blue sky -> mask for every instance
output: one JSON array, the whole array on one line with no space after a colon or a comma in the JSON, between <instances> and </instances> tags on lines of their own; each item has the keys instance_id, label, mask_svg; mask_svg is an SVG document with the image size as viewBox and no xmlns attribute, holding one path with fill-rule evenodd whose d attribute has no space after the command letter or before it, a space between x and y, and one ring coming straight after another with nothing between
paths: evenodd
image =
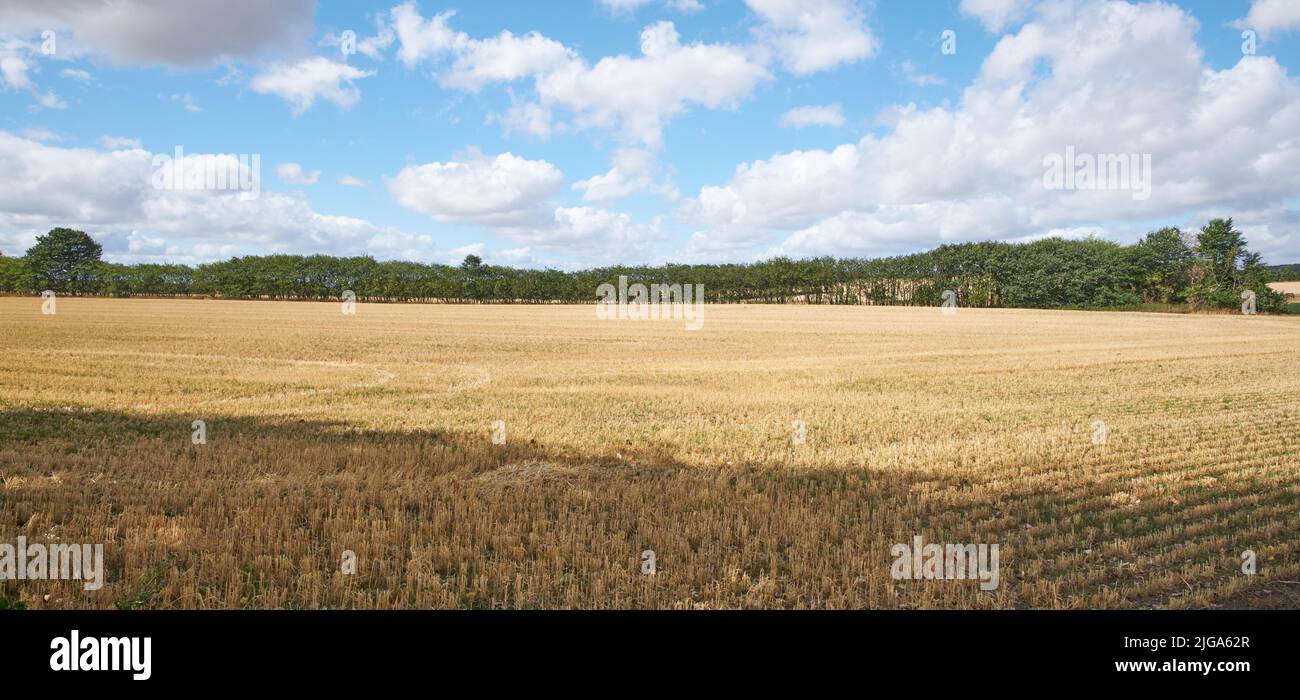
<instances>
[{"instance_id":1,"label":"blue sky","mask_svg":"<svg viewBox=\"0 0 1300 700\"><path fill-rule=\"evenodd\" d=\"M1096 236L1127 242L1160 225L1198 226L1211 216L1233 216L1269 262L1300 261L1296 192L1300 192L1300 3L1263 0L1145 3L1057 0L951 0L856 2L852 0L575 0L563 2L396 3L198 0L188 3L70 1L65 4L0 0L0 251L15 255L53 225L82 228L101 240L112 260L200 262L241 254L318 252L448 262L473 252L493 263L571 268L616 262L752 260L777 255L890 255L966 240ZM149 184L158 159L180 146L186 154L258 154L261 182L256 199L226 191L164 192ZM1082 153L1151 155L1150 197L1140 200L1132 187L1057 192L1043 186L1044 158L1068 148ZM342 51L343 32L354 31L359 50ZM955 32L956 53L943 52L943 31ZM1245 28L1257 33L1254 54L1243 49Z\"/></svg>"}]
</instances>

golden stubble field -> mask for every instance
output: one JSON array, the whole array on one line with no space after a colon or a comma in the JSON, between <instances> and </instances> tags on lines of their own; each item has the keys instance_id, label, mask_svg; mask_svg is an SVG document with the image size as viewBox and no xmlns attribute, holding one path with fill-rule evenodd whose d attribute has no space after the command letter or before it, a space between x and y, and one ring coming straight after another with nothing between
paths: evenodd
<instances>
[{"instance_id":1,"label":"golden stubble field","mask_svg":"<svg viewBox=\"0 0 1300 700\"><path fill-rule=\"evenodd\" d=\"M1293 281L1291 282L1274 282L1269 284L1269 287L1292 298L1300 297L1300 281Z\"/></svg>"},{"instance_id":2,"label":"golden stubble field","mask_svg":"<svg viewBox=\"0 0 1300 700\"><path fill-rule=\"evenodd\" d=\"M35 608L330 608L1117 607L1300 606L1300 374L1300 318L1010 310L797 306L708 307L702 331L686 332L681 321L597 321L592 306L361 305L345 316L339 304L61 298L54 316L41 315L40 299L3 298L0 311L0 542L105 543L107 584L89 593L77 582L7 581L0 595ZM985 592L973 580L895 581L890 547L918 535L927 542L1000 544L1000 587ZM656 552L657 574L641 574L641 551ZM1256 552L1258 575L1242 574L1242 551ZM356 554L356 575L340 572L345 549ZM194 420L206 423L206 444L191 443ZM792 444L795 420L806 425L806 443ZM506 424L506 444L491 441L496 420Z\"/></svg>"}]
</instances>

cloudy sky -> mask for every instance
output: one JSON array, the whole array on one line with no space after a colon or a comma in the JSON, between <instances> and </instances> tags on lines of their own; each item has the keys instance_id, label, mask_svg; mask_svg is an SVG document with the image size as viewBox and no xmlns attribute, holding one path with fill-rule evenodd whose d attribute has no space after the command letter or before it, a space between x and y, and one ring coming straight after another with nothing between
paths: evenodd
<instances>
[{"instance_id":1,"label":"cloudy sky","mask_svg":"<svg viewBox=\"0 0 1300 700\"><path fill-rule=\"evenodd\" d=\"M17 255L49 227L70 226L93 234L113 261L203 262L247 253L320 253L449 262L473 252L496 264L574 268L615 262L744 261L774 256L879 256L926 249L945 242L1092 235L1126 243L1164 224L1195 228L1212 216L1233 216L1268 262L1300 262L1300 4L1295 0L1187 0L1178 3L1083 0L567 0L552 2L386 2L223 0L0 0L0 252ZM1068 150L1082 154L1150 155L1150 197L1122 189L1055 189L1044 186L1045 159ZM190 163L209 153L248 157L261 178L256 193L159 187L158 168L180 148Z\"/></svg>"}]
</instances>

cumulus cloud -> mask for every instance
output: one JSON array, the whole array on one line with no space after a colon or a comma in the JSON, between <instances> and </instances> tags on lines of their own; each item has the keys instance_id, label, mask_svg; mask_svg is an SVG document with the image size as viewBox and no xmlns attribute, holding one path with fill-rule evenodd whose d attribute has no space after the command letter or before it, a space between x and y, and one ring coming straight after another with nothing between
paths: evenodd
<instances>
[{"instance_id":1,"label":"cumulus cloud","mask_svg":"<svg viewBox=\"0 0 1300 700\"><path fill-rule=\"evenodd\" d=\"M543 203L563 186L564 177L560 170L546 161L530 160L508 153L491 156L472 151L459 160L408 166L387 181L388 188L400 205L442 221L466 221L492 226L528 226L545 216Z\"/></svg>"},{"instance_id":2,"label":"cumulus cloud","mask_svg":"<svg viewBox=\"0 0 1300 700\"><path fill-rule=\"evenodd\" d=\"M746 4L760 17L761 23L755 32L761 43L774 51L785 68L796 75L805 75L834 68L842 64L855 62L875 56L880 44L867 26L864 13L853 0L745 0Z\"/></svg>"},{"instance_id":3,"label":"cumulus cloud","mask_svg":"<svg viewBox=\"0 0 1300 700\"><path fill-rule=\"evenodd\" d=\"M448 25L455 12L445 11L427 19L422 18L412 1L390 10L391 30L399 41L398 58L409 68L426 61L451 64L440 68L437 79L445 86L476 92L489 83L515 81L553 69L575 58L575 53L560 43L535 32L517 36L506 29L496 36L481 40L472 38L464 32L454 30Z\"/></svg>"},{"instance_id":4,"label":"cumulus cloud","mask_svg":"<svg viewBox=\"0 0 1300 700\"><path fill-rule=\"evenodd\" d=\"M360 90L352 85L353 81L374 75L374 71L367 71L323 57L318 56L300 60L294 63L272 65L251 80L249 86L255 93L276 95L288 101L293 107L294 116L300 115L312 107L319 97L344 109L351 108L360 98Z\"/></svg>"},{"instance_id":5,"label":"cumulus cloud","mask_svg":"<svg viewBox=\"0 0 1300 700\"><path fill-rule=\"evenodd\" d=\"M498 35L484 40L463 39L458 46L458 54L453 64L440 78L443 85L475 91L492 82L508 82L532 76L558 67L573 59L574 53L562 44L534 32L518 37L507 30Z\"/></svg>"},{"instance_id":6,"label":"cumulus cloud","mask_svg":"<svg viewBox=\"0 0 1300 700\"><path fill-rule=\"evenodd\" d=\"M35 88L28 75L29 67L27 61L15 55L0 56L0 82L7 89L29 90Z\"/></svg>"},{"instance_id":7,"label":"cumulus cloud","mask_svg":"<svg viewBox=\"0 0 1300 700\"><path fill-rule=\"evenodd\" d=\"M389 13L391 25L398 41L398 59L410 69L423 61L441 59L464 44L469 38L466 34L450 29L449 20L454 15L454 11L444 11L426 20L420 14L414 2L408 2L391 9Z\"/></svg>"},{"instance_id":8,"label":"cumulus cloud","mask_svg":"<svg viewBox=\"0 0 1300 700\"><path fill-rule=\"evenodd\" d=\"M59 142L65 140L64 136L52 130L42 127L33 127L31 128L23 129L20 133L23 137L34 141L47 142Z\"/></svg>"},{"instance_id":9,"label":"cumulus cloud","mask_svg":"<svg viewBox=\"0 0 1300 700\"><path fill-rule=\"evenodd\" d=\"M354 176L348 175L343 175L337 178L338 184L349 187L356 188L363 188L368 184L363 180Z\"/></svg>"},{"instance_id":10,"label":"cumulus cloud","mask_svg":"<svg viewBox=\"0 0 1300 700\"><path fill-rule=\"evenodd\" d=\"M670 178L666 175L656 182L664 168L652 152L638 148L620 148L614 155L612 168L605 173L574 183L573 189L582 192L585 201L609 203L640 191L652 191L670 201L675 201L679 195Z\"/></svg>"},{"instance_id":11,"label":"cumulus cloud","mask_svg":"<svg viewBox=\"0 0 1300 700\"><path fill-rule=\"evenodd\" d=\"M100 145L104 148L110 150L120 150L141 149L142 145L139 139L125 137L109 136L104 136L99 139Z\"/></svg>"},{"instance_id":12,"label":"cumulus cloud","mask_svg":"<svg viewBox=\"0 0 1300 700\"><path fill-rule=\"evenodd\" d=\"M451 27L452 11L423 18L412 1L393 8L387 15L397 42L399 59L410 68L430 62L441 85L474 92L488 85L532 78L536 98L514 99L507 113L492 116L509 133L522 133L545 139L557 128L553 120L558 110L572 114L571 129L602 129L616 134L623 143L659 148L666 123L694 108L735 109L762 82L772 77L767 65L777 62L796 75L805 75L869 58L878 51L878 42L866 24L865 14L854 0L746 0L758 19L751 45L684 41L673 22L661 21L642 28L639 55L618 54L590 62L569 47L535 32L519 36L507 31L486 39L476 39ZM617 0L604 4L607 9L628 12L646 3ZM694 2L676 3L679 9L696 9Z\"/></svg>"},{"instance_id":13,"label":"cumulus cloud","mask_svg":"<svg viewBox=\"0 0 1300 700\"><path fill-rule=\"evenodd\" d=\"M455 160L408 166L386 182L398 204L442 222L463 222L488 227L496 234L525 247L516 251L515 260L533 264L554 264L555 257L537 257L558 253L572 261L581 260L585 265L649 258L651 245L662 240L658 219L647 224L637 224L630 215L596 207L557 207L552 198L563 186L564 177L556 167L544 161L530 160L508 153L492 156L472 151Z\"/></svg>"},{"instance_id":14,"label":"cumulus cloud","mask_svg":"<svg viewBox=\"0 0 1300 700\"><path fill-rule=\"evenodd\" d=\"M1300 4L1292 0L1253 0L1247 16L1232 23L1232 26L1242 29L1253 29L1266 39L1295 29L1300 26Z\"/></svg>"},{"instance_id":15,"label":"cumulus cloud","mask_svg":"<svg viewBox=\"0 0 1300 700\"><path fill-rule=\"evenodd\" d=\"M311 0L189 0L180 3L167 0L59 0L0 0L0 15L5 18L4 32L20 35L52 29L59 33L59 54L96 53L122 64L163 64L182 67L207 66L226 58L253 60L268 53L279 52L305 41L311 35L315 2Z\"/></svg>"},{"instance_id":16,"label":"cumulus cloud","mask_svg":"<svg viewBox=\"0 0 1300 700\"><path fill-rule=\"evenodd\" d=\"M656 0L598 0L599 4L614 15L629 15L643 6L656 2ZM660 4L683 13L695 13L704 9L704 5L698 0L657 0Z\"/></svg>"},{"instance_id":17,"label":"cumulus cloud","mask_svg":"<svg viewBox=\"0 0 1300 700\"><path fill-rule=\"evenodd\" d=\"M651 258L654 245L663 239L658 219L646 224L637 224L629 214L593 207L558 207L553 210L551 222L529 227L509 227L499 231L508 239L523 244L530 257L552 253L561 253L570 261L569 267L578 262L583 266L645 262Z\"/></svg>"},{"instance_id":18,"label":"cumulus cloud","mask_svg":"<svg viewBox=\"0 0 1300 700\"><path fill-rule=\"evenodd\" d=\"M664 21L645 27L640 36L640 56L619 55L604 57L592 65L564 45L535 33L519 36L506 32L481 41L449 27L450 11L424 19L410 2L391 9L391 22L399 42L398 57L410 68L428 61L440 66L436 74L443 85L473 92L490 83L504 83L532 77L536 100L524 100L497 118L507 129L545 138L552 130L552 110L563 109L573 114L573 127L609 129L624 141L659 146L663 128L669 120L695 106L711 109L733 109L762 81L771 77L765 67L752 58L747 48L725 44L683 43L674 23Z\"/></svg>"},{"instance_id":19,"label":"cumulus cloud","mask_svg":"<svg viewBox=\"0 0 1300 700\"><path fill-rule=\"evenodd\" d=\"M312 185L319 181L320 170L314 170L309 173L305 172L301 165L297 163L290 162L279 164L275 167L275 172L280 179L291 184L304 185Z\"/></svg>"},{"instance_id":20,"label":"cumulus cloud","mask_svg":"<svg viewBox=\"0 0 1300 700\"><path fill-rule=\"evenodd\" d=\"M537 78L536 88L542 102L563 106L575 114L575 124L579 129L596 127L615 130L628 140L655 147L662 143L662 128L670 118L684 112L693 104L714 110L734 108L769 74L765 68L752 60L742 48L721 44L683 44L673 23L665 21L646 27L641 34L641 56L620 55L603 58L592 66L578 59Z\"/></svg>"},{"instance_id":21,"label":"cumulus cloud","mask_svg":"<svg viewBox=\"0 0 1300 700\"><path fill-rule=\"evenodd\" d=\"M0 131L0 247L6 250L30 248L37 235L59 225L83 229L104 243L108 259L127 262L154 261L203 262L238 254L317 253L325 250L338 255L368 254L383 258L433 260L440 254L432 238L374 224L361 219L317 212L301 197L262 190L257 198L246 199L231 191L157 189L153 186L154 154L139 148L108 150L58 147ZM186 160L210 157L203 154L188 154Z\"/></svg>"},{"instance_id":22,"label":"cumulus cloud","mask_svg":"<svg viewBox=\"0 0 1300 700\"><path fill-rule=\"evenodd\" d=\"M983 26L991 32L998 32L1023 19L1029 11L1032 0L961 0L959 7L961 13L978 19Z\"/></svg>"},{"instance_id":23,"label":"cumulus cloud","mask_svg":"<svg viewBox=\"0 0 1300 700\"><path fill-rule=\"evenodd\" d=\"M905 79L912 84L923 87L928 86L945 84L946 82L942 77L932 74L923 73L911 60L904 60L900 65L901 70Z\"/></svg>"},{"instance_id":24,"label":"cumulus cloud","mask_svg":"<svg viewBox=\"0 0 1300 700\"><path fill-rule=\"evenodd\" d=\"M884 112L880 121L890 131L826 150L795 151L740 165L726 184L703 187L687 209L701 227L687 246L686 254L718 253L743 248L794 255L898 252L950 241L1029 236L1056 229L1103 226L1108 222L1165 220L1192 212L1223 211L1248 223L1254 212L1285 206L1300 189L1300 87L1272 57L1246 56L1222 71L1208 66L1194 40L1198 23L1182 10L1169 4L1052 3L1014 34L1000 40L957 105L924 109L908 104ZM1043 185L1045 158L1069 148L1089 154L1151 154L1153 191L1145 201L1126 190L1051 190ZM1259 245L1267 253L1282 236L1274 228L1274 240Z\"/></svg>"},{"instance_id":25,"label":"cumulus cloud","mask_svg":"<svg viewBox=\"0 0 1300 700\"><path fill-rule=\"evenodd\" d=\"M780 126L790 128L800 128L810 126L825 126L840 127L846 123L839 103L829 105L816 105L802 106L786 112L780 119Z\"/></svg>"},{"instance_id":26,"label":"cumulus cloud","mask_svg":"<svg viewBox=\"0 0 1300 700\"><path fill-rule=\"evenodd\" d=\"M36 97L38 105L43 108L52 109L65 109L68 104L51 89L43 93L38 93Z\"/></svg>"},{"instance_id":27,"label":"cumulus cloud","mask_svg":"<svg viewBox=\"0 0 1300 700\"><path fill-rule=\"evenodd\" d=\"M34 111L42 108L49 109L62 109L67 107L66 102L59 97L52 88L42 92L29 75L39 69L34 59L35 47L21 40L7 39L0 35L0 88L4 91L25 91L30 93L36 103L29 108Z\"/></svg>"},{"instance_id":28,"label":"cumulus cloud","mask_svg":"<svg viewBox=\"0 0 1300 700\"><path fill-rule=\"evenodd\" d=\"M559 128L554 120L552 110L536 102L519 99L511 90L510 94L510 105L502 114L488 114L487 121L499 123L506 136L520 133L544 142Z\"/></svg>"}]
</instances>

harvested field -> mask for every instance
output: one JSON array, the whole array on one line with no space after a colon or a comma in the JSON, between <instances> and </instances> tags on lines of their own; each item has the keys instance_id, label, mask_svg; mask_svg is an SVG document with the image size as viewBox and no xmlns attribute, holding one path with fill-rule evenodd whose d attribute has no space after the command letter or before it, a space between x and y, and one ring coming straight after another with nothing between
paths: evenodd
<instances>
[{"instance_id":1,"label":"harvested field","mask_svg":"<svg viewBox=\"0 0 1300 700\"><path fill-rule=\"evenodd\" d=\"M1300 564L1300 376L1289 370L1300 352L1300 318L1054 311L822 306L709 306L702 330L687 332L680 321L598 321L591 306L358 305L354 316L332 303L59 298L56 315L42 315L39 298L0 298L0 542L104 543L106 585L93 592L72 581L5 581L0 596L38 608L460 608L1235 607L1293 600ZM1000 544L1000 586L988 592L971 580L894 580L890 548L918 535L928 542ZM654 550L657 573L642 575L642 551ZM1243 551L1256 553L1258 574L1242 574ZM345 550L356 555L356 574L341 571ZM192 441L195 420L204 421L205 445Z\"/></svg>"}]
</instances>

